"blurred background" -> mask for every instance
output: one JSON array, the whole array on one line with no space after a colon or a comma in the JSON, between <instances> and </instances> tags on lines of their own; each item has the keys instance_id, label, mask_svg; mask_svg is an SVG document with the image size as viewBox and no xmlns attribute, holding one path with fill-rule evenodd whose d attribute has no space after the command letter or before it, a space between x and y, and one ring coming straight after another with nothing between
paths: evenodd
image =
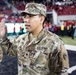
<instances>
[{"instance_id":1,"label":"blurred background","mask_svg":"<svg viewBox=\"0 0 76 75\"><path fill-rule=\"evenodd\" d=\"M68 51L70 63L70 67L68 71L69 75L76 75L76 0L0 0L0 22L3 17L5 20L5 24L7 28L7 37L11 40L15 38L16 36L21 35L25 33L26 33L25 23L23 21L23 17L21 16L20 15L21 12L25 10L25 7L27 3L32 2L41 3L46 5L47 11L46 13L47 15L46 19L44 23L44 28L56 34L62 39L65 44L65 46ZM8 56L4 53L3 61L0 64L0 75L17 75L17 58L15 57L10 57Z\"/></svg>"}]
</instances>

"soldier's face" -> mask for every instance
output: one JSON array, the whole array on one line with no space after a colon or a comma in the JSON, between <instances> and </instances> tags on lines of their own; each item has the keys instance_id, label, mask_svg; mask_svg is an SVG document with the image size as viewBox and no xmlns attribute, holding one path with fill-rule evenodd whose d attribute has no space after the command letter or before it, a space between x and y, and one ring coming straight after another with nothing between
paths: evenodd
<instances>
[{"instance_id":1,"label":"soldier's face","mask_svg":"<svg viewBox=\"0 0 76 75\"><path fill-rule=\"evenodd\" d=\"M41 17L38 15L36 15L26 14L24 17L25 26L27 30L27 31L31 32L35 32L35 31L39 30L40 27L42 27L41 22L42 24Z\"/></svg>"}]
</instances>

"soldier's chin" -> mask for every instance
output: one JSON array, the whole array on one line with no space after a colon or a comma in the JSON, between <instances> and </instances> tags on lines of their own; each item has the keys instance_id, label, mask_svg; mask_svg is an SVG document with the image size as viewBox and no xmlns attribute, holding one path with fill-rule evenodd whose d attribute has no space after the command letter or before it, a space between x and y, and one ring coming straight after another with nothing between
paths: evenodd
<instances>
[{"instance_id":1,"label":"soldier's chin","mask_svg":"<svg viewBox=\"0 0 76 75\"><path fill-rule=\"evenodd\" d=\"M27 32L33 32L29 29L26 29Z\"/></svg>"}]
</instances>

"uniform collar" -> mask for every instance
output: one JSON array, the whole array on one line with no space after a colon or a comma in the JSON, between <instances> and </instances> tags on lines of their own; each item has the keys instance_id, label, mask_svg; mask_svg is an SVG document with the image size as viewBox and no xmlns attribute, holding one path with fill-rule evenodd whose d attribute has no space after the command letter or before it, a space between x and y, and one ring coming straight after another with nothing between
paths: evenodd
<instances>
[{"instance_id":1,"label":"uniform collar","mask_svg":"<svg viewBox=\"0 0 76 75\"><path fill-rule=\"evenodd\" d=\"M29 40L29 42L31 42L31 44L36 44L39 43L43 39L44 36L46 36L44 35L45 34L45 30L43 29L41 30L41 32L38 34L38 36L34 38L32 38L32 36L31 36L32 34L30 33L28 34L28 40ZM32 41L32 42L31 41Z\"/></svg>"}]
</instances>

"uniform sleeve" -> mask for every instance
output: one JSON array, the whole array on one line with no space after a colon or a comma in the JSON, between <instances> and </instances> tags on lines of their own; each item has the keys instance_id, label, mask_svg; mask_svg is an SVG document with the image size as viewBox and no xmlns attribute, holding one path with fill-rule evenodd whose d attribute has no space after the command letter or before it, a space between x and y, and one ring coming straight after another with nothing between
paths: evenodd
<instances>
[{"instance_id":1,"label":"uniform sleeve","mask_svg":"<svg viewBox=\"0 0 76 75\"><path fill-rule=\"evenodd\" d=\"M16 45L13 44L13 43L10 42L10 40L8 38L5 37L5 38L0 40L0 48L3 51L8 54L6 54L11 56L17 56L17 48ZM15 42L14 43L15 43Z\"/></svg>"},{"instance_id":2,"label":"uniform sleeve","mask_svg":"<svg viewBox=\"0 0 76 75\"><path fill-rule=\"evenodd\" d=\"M52 51L49 55L49 67L50 73L52 73L54 75L68 75L67 71L69 67L69 63L67 50L65 48L63 44L59 44L56 46L54 45L52 49Z\"/></svg>"},{"instance_id":3,"label":"uniform sleeve","mask_svg":"<svg viewBox=\"0 0 76 75\"><path fill-rule=\"evenodd\" d=\"M61 75L68 75L67 71L69 67L69 59L67 51L64 46L65 45L61 45L60 56L59 54L60 58L60 61L62 66L61 71Z\"/></svg>"}]
</instances>

